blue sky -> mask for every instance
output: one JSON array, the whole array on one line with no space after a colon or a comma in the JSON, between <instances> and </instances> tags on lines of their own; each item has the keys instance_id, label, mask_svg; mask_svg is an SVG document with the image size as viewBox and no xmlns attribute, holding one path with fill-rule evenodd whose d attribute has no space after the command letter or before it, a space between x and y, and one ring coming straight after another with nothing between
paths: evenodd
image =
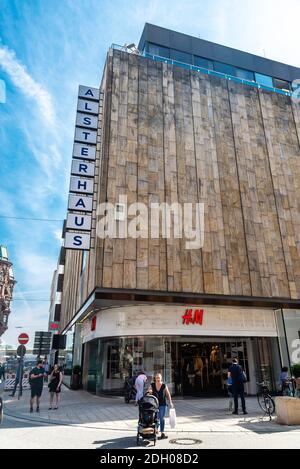
<instances>
[{"instance_id":1,"label":"blue sky","mask_svg":"<svg viewBox=\"0 0 300 469\"><path fill-rule=\"evenodd\" d=\"M300 67L300 59L298 43L298 24L300 16L300 0L287 0L278 8L275 2L270 0L245 2L235 0L159 1L46 0L0 0L0 78L6 83L6 104L0 103L0 151L1 173L0 196L0 244L7 245L17 281L8 332L2 337L6 343L14 345L20 330L15 328L19 326L33 338L34 330L46 330L47 326L51 278L56 265L60 245L61 221L48 222L16 220L2 217L25 217L61 220L65 218L70 170L78 84L97 87L100 82L107 49L114 42L120 44L133 42L137 44L145 22L152 23L287 63Z\"/></svg>"}]
</instances>

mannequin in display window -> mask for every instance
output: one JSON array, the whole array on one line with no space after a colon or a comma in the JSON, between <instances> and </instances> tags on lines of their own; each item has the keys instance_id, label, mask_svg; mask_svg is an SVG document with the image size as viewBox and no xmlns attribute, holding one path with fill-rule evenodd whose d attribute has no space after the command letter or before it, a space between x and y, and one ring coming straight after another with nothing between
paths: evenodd
<instances>
[{"instance_id":1,"label":"mannequin in display window","mask_svg":"<svg viewBox=\"0 0 300 469\"><path fill-rule=\"evenodd\" d=\"M206 374L206 379L208 385L209 383L209 362L208 358L205 358L205 362Z\"/></svg>"},{"instance_id":2,"label":"mannequin in display window","mask_svg":"<svg viewBox=\"0 0 300 469\"><path fill-rule=\"evenodd\" d=\"M216 346L212 346L212 349L210 355L210 361L211 367L213 371L214 374L217 369L218 356L219 352L217 344Z\"/></svg>"},{"instance_id":3,"label":"mannequin in display window","mask_svg":"<svg viewBox=\"0 0 300 469\"><path fill-rule=\"evenodd\" d=\"M126 346L121 352L121 356L123 357L122 362L122 368L123 378L128 378L126 377L132 376L132 372L133 356L131 350L129 346Z\"/></svg>"},{"instance_id":4,"label":"mannequin in display window","mask_svg":"<svg viewBox=\"0 0 300 469\"><path fill-rule=\"evenodd\" d=\"M196 376L200 376L201 380L201 387L203 390L203 371L204 365L202 359L199 354L198 352L194 358L194 366L195 374Z\"/></svg>"}]
</instances>

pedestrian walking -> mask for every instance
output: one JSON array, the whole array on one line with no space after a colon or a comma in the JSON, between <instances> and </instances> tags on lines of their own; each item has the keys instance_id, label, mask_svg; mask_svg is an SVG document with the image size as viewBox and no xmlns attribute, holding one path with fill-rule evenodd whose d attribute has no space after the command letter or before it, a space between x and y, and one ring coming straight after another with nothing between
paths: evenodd
<instances>
[{"instance_id":1,"label":"pedestrian walking","mask_svg":"<svg viewBox=\"0 0 300 469\"><path fill-rule=\"evenodd\" d=\"M289 396L290 392L290 383L288 371L288 367L282 367L280 375L280 382L281 392L282 396Z\"/></svg>"},{"instance_id":2,"label":"pedestrian walking","mask_svg":"<svg viewBox=\"0 0 300 469\"><path fill-rule=\"evenodd\" d=\"M144 388L145 384L147 381L147 376L144 371L140 371L135 381L135 388L137 392L136 391L135 403L137 406L138 401L143 397L144 393Z\"/></svg>"},{"instance_id":3,"label":"pedestrian walking","mask_svg":"<svg viewBox=\"0 0 300 469\"><path fill-rule=\"evenodd\" d=\"M3 377L4 382L5 380L5 365L6 364L2 363L0 365L0 381Z\"/></svg>"},{"instance_id":4,"label":"pedestrian walking","mask_svg":"<svg viewBox=\"0 0 300 469\"><path fill-rule=\"evenodd\" d=\"M29 381L31 389L30 409L30 413L34 412L33 411L33 406L35 398L36 398L36 411L39 412L40 397L41 397L43 389L43 385L45 373L42 360L38 360L36 367L35 367L30 371L29 376Z\"/></svg>"},{"instance_id":5,"label":"pedestrian walking","mask_svg":"<svg viewBox=\"0 0 300 469\"><path fill-rule=\"evenodd\" d=\"M49 368L49 364L47 360L45 360L43 366L45 370L46 375L45 378L45 382L48 382Z\"/></svg>"},{"instance_id":6,"label":"pedestrian walking","mask_svg":"<svg viewBox=\"0 0 300 469\"><path fill-rule=\"evenodd\" d=\"M154 383L151 384L152 390L152 394L158 399L159 403L159 415L160 425L161 439L165 439L169 437L164 433L165 423L165 417L167 409L167 400L171 408L174 408L172 401L170 393L168 388L166 384L162 382L162 375L159 373L157 373L154 378Z\"/></svg>"},{"instance_id":7,"label":"pedestrian walking","mask_svg":"<svg viewBox=\"0 0 300 469\"><path fill-rule=\"evenodd\" d=\"M233 395L232 382L232 378L230 377L228 377L227 382L227 391L229 399L228 405L229 411L230 412L234 411L233 410Z\"/></svg>"},{"instance_id":8,"label":"pedestrian walking","mask_svg":"<svg viewBox=\"0 0 300 469\"><path fill-rule=\"evenodd\" d=\"M17 389L18 383L20 387L20 396L22 396L22 390L23 390L22 386L22 382L20 378L21 374L21 367L20 360L18 360L18 364L16 372L16 377L14 383L14 387L12 393L8 396L14 397Z\"/></svg>"},{"instance_id":9,"label":"pedestrian walking","mask_svg":"<svg viewBox=\"0 0 300 469\"><path fill-rule=\"evenodd\" d=\"M61 391L61 387L63 379L63 375L60 368L57 364L55 364L52 371L49 376L49 382L48 386L50 394L50 405L49 410L53 410L53 403L54 397L55 395L56 404L54 408L55 410L58 409L58 405Z\"/></svg>"},{"instance_id":10,"label":"pedestrian walking","mask_svg":"<svg viewBox=\"0 0 300 469\"><path fill-rule=\"evenodd\" d=\"M231 413L237 415L238 413L238 396L240 396L242 406L243 414L247 414L246 407L244 392L244 383L247 379L242 367L238 363L238 359L234 358L228 372L228 378L232 378L232 388L234 400L234 411Z\"/></svg>"}]
</instances>

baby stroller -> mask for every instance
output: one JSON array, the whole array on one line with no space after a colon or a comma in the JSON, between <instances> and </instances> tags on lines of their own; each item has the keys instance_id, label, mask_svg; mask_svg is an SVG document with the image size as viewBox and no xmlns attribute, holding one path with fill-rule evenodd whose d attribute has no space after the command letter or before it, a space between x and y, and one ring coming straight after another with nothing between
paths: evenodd
<instances>
[{"instance_id":1,"label":"baby stroller","mask_svg":"<svg viewBox=\"0 0 300 469\"><path fill-rule=\"evenodd\" d=\"M126 379L124 386L124 397L125 403L129 403L131 399L132 400L135 400L136 395L136 391L135 386L134 387L136 377L133 377Z\"/></svg>"},{"instance_id":2,"label":"baby stroller","mask_svg":"<svg viewBox=\"0 0 300 469\"><path fill-rule=\"evenodd\" d=\"M146 394L138 401L139 409L139 417L137 433L137 445L139 445L140 438L154 441L154 447L156 444L159 422L158 414L159 410L159 404L158 399L154 396L150 394Z\"/></svg>"}]
</instances>

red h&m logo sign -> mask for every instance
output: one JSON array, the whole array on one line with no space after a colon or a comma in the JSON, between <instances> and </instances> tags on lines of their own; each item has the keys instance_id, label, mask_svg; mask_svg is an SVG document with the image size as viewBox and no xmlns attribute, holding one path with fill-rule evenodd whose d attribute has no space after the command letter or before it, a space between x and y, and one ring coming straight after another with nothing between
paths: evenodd
<instances>
[{"instance_id":1,"label":"red h&m logo sign","mask_svg":"<svg viewBox=\"0 0 300 469\"><path fill-rule=\"evenodd\" d=\"M95 331L96 329L96 322L97 318L95 315L92 319L91 324L91 331Z\"/></svg>"},{"instance_id":2,"label":"red h&m logo sign","mask_svg":"<svg viewBox=\"0 0 300 469\"><path fill-rule=\"evenodd\" d=\"M187 324L185 325L193 324L197 324L202 325L203 323L203 316L204 312L203 309L186 309L185 313L182 317L182 324Z\"/></svg>"}]
</instances>

